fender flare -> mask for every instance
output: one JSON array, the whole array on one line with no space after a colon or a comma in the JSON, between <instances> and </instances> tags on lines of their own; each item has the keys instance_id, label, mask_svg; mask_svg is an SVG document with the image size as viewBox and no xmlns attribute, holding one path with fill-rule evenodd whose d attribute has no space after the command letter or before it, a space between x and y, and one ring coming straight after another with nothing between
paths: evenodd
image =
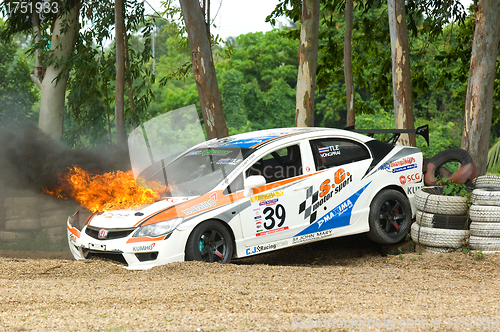
<instances>
[{"instance_id":1,"label":"fender flare","mask_svg":"<svg viewBox=\"0 0 500 332\"><path fill-rule=\"evenodd\" d=\"M457 148L452 149L448 149L441 152L432 157L426 165L424 180L425 186L432 186L436 185L436 171L446 163L455 161L460 163L462 165L458 171L444 178L457 184L465 184L468 180L472 181L475 177L476 173L476 166L470 154L465 150Z\"/></svg>"}]
</instances>

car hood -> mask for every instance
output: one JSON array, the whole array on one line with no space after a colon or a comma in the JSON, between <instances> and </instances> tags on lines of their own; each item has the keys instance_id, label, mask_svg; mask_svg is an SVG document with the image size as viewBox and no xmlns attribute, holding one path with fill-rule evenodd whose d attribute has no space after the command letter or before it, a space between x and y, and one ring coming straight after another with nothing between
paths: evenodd
<instances>
[{"instance_id":1,"label":"car hood","mask_svg":"<svg viewBox=\"0 0 500 332\"><path fill-rule=\"evenodd\" d=\"M126 209L107 211L93 216L88 224L88 225L99 228L115 229L136 227L142 221L151 216L172 206L188 201L197 197L196 195L191 197L185 197L165 198L151 204L132 209Z\"/></svg>"}]
</instances>

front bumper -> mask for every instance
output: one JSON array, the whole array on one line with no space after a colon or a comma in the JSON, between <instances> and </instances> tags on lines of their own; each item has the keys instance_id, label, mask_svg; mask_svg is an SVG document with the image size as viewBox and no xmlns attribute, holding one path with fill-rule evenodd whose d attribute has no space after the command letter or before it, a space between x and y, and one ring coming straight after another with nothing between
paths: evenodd
<instances>
[{"instance_id":1,"label":"front bumper","mask_svg":"<svg viewBox=\"0 0 500 332\"><path fill-rule=\"evenodd\" d=\"M124 238L100 240L88 235L86 232L88 226L84 226L81 232L70 224L69 220L67 223L67 232L69 248L75 259L80 260L86 259L92 256L113 256L120 260L124 260L127 265L125 268L132 270L142 270L173 262L184 261L184 250L189 232L185 231L174 230L170 235L159 238L132 238L132 233Z\"/></svg>"}]
</instances>

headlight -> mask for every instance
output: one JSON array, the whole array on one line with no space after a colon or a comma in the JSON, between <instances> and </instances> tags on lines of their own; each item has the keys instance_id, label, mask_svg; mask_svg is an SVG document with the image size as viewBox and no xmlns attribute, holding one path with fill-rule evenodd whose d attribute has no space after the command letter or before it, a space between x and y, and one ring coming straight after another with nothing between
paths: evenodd
<instances>
[{"instance_id":1,"label":"headlight","mask_svg":"<svg viewBox=\"0 0 500 332\"><path fill-rule=\"evenodd\" d=\"M145 237L143 236L152 237L156 237L167 234L175 229L185 218L177 218L153 224L145 226L139 227L132 237Z\"/></svg>"}]
</instances>

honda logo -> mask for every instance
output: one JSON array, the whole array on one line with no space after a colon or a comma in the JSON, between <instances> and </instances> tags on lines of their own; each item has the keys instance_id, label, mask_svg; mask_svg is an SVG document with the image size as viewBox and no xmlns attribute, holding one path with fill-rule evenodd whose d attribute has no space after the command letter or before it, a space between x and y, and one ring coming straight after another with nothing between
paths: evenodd
<instances>
[{"instance_id":1,"label":"honda logo","mask_svg":"<svg viewBox=\"0 0 500 332\"><path fill-rule=\"evenodd\" d=\"M101 239L106 239L108 236L108 230L106 229L100 229L98 233L98 238Z\"/></svg>"}]
</instances>

